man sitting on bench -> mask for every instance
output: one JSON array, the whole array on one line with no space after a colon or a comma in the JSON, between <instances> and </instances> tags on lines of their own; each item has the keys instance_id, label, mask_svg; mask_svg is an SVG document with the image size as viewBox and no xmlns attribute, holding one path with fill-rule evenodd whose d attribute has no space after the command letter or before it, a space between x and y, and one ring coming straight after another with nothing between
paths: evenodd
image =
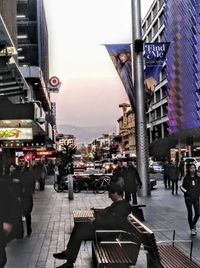
<instances>
[{"instance_id":1,"label":"man sitting on bench","mask_svg":"<svg viewBox=\"0 0 200 268\"><path fill-rule=\"evenodd\" d=\"M111 184L109 188L109 196L113 202L110 206L97 213L94 219L90 222L79 224L75 224L70 237L66 250L59 253L53 254L54 258L67 260L67 262L56 268L64 268L68 267L73 268L81 245L81 241L91 240L95 240L95 230L100 229L104 229L113 230L111 229L123 230L128 223L127 218L128 214L130 214L131 210L131 206L127 201L123 200L123 190L119 185L115 184Z\"/></svg>"}]
</instances>

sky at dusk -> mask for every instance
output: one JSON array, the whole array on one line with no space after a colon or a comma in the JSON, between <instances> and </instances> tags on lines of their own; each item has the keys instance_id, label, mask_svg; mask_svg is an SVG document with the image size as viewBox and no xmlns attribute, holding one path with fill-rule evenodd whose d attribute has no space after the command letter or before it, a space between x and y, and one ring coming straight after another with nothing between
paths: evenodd
<instances>
[{"instance_id":1,"label":"sky at dusk","mask_svg":"<svg viewBox=\"0 0 200 268\"><path fill-rule=\"evenodd\" d=\"M117 125L117 120L121 115L121 111L118 107L119 103L129 102L122 84L103 44L131 43L131 0L44 0L46 12L46 16L49 35L49 52L50 76L54 75L59 77L62 83L60 93L51 95L52 101L56 101L57 105L57 124L69 124L77 126L110 126L110 130ZM142 16L145 15L153 1L151 0L141 0Z\"/></svg>"}]
</instances>

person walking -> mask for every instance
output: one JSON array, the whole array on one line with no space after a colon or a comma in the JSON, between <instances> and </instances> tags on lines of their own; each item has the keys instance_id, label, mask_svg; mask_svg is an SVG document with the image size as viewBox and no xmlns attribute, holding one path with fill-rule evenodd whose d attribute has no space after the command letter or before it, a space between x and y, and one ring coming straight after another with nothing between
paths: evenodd
<instances>
[{"instance_id":1,"label":"person walking","mask_svg":"<svg viewBox=\"0 0 200 268\"><path fill-rule=\"evenodd\" d=\"M10 164L5 175L6 176L6 180L8 184L8 186L10 190L15 197L19 207L19 213L17 218L15 222L15 225L11 233L15 235L15 238L19 239L23 238L24 234L23 224L22 219L22 214L21 195L22 191L21 182L22 167L21 166L17 166L13 164Z\"/></svg>"},{"instance_id":2,"label":"person walking","mask_svg":"<svg viewBox=\"0 0 200 268\"><path fill-rule=\"evenodd\" d=\"M73 268L81 245L81 241L94 240L95 238L95 232L97 229L116 230L125 230L128 225L127 217L131 210L131 205L125 200L123 200L123 191L119 184L113 184L108 188L109 196L113 202L110 206L104 209L96 214L94 219L89 222L87 222L80 224L75 224L70 237L66 250L59 253L53 253L54 258L67 260L67 262L56 268Z\"/></svg>"},{"instance_id":3,"label":"person walking","mask_svg":"<svg viewBox=\"0 0 200 268\"><path fill-rule=\"evenodd\" d=\"M124 189L124 183L127 170L127 168L123 165L123 161L120 159L119 158L116 162L116 168L113 172L113 176L111 178L111 183L115 183L119 185Z\"/></svg>"},{"instance_id":4,"label":"person walking","mask_svg":"<svg viewBox=\"0 0 200 268\"><path fill-rule=\"evenodd\" d=\"M139 185L140 189L142 187L142 183L139 175L137 170L134 166L132 162L133 161L128 161L127 164L127 168L126 173L124 177L124 184L125 196L125 200L129 202L130 201L132 196L132 205L137 204L137 189Z\"/></svg>"},{"instance_id":5,"label":"person walking","mask_svg":"<svg viewBox=\"0 0 200 268\"><path fill-rule=\"evenodd\" d=\"M171 188L171 184L170 180L168 176L168 171L167 171L169 163L166 159L163 166L164 171L163 172L163 182L164 180L165 189L168 189L166 188L170 189Z\"/></svg>"},{"instance_id":6,"label":"person walking","mask_svg":"<svg viewBox=\"0 0 200 268\"><path fill-rule=\"evenodd\" d=\"M174 189L177 195L178 193L178 183L179 173L178 169L173 161L174 160L171 160L167 168L167 174L168 178L172 183L172 195L174 195Z\"/></svg>"},{"instance_id":7,"label":"person walking","mask_svg":"<svg viewBox=\"0 0 200 268\"><path fill-rule=\"evenodd\" d=\"M6 250L6 246L8 242L12 240L13 237L11 235L13 228L19 213L19 206L18 201L12 193L7 185L7 181L0 179L0 268L4 267L7 261Z\"/></svg>"},{"instance_id":8,"label":"person walking","mask_svg":"<svg viewBox=\"0 0 200 268\"><path fill-rule=\"evenodd\" d=\"M183 180L181 179L184 178L184 173L185 163L182 157L179 164L179 174L180 172L179 180Z\"/></svg>"},{"instance_id":9,"label":"person walking","mask_svg":"<svg viewBox=\"0 0 200 268\"><path fill-rule=\"evenodd\" d=\"M187 173L183 180L183 183L180 188L183 191L184 195L185 202L188 214L188 221L192 235L197 235L196 224L199 218L199 212L200 206L199 206L200 186L200 178L197 174L196 166L194 164L190 164L188 168ZM194 210L194 218L193 215L193 208Z\"/></svg>"},{"instance_id":10,"label":"person walking","mask_svg":"<svg viewBox=\"0 0 200 268\"><path fill-rule=\"evenodd\" d=\"M33 206L33 194L35 190L35 179L33 176L33 174L29 168L27 162L25 162L24 171L23 169L21 181L22 187L21 201L22 205L22 213L23 215L26 219L27 232L27 236L30 236L32 232L31 221L31 214Z\"/></svg>"}]
</instances>

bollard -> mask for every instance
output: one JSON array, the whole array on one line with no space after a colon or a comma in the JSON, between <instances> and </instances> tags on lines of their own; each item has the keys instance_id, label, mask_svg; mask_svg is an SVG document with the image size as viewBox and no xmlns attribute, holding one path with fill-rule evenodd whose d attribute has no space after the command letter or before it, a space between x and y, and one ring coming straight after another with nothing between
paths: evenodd
<instances>
[{"instance_id":1,"label":"bollard","mask_svg":"<svg viewBox=\"0 0 200 268\"><path fill-rule=\"evenodd\" d=\"M69 200L73 200L73 176L71 175L69 175L67 176L68 180L68 198Z\"/></svg>"}]
</instances>

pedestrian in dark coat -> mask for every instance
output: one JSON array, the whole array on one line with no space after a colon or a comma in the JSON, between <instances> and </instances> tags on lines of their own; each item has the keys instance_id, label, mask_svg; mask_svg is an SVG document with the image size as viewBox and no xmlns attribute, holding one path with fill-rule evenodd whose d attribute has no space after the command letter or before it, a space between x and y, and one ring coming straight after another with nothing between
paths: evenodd
<instances>
[{"instance_id":1,"label":"pedestrian in dark coat","mask_svg":"<svg viewBox=\"0 0 200 268\"><path fill-rule=\"evenodd\" d=\"M31 214L33 206L33 195L35 188L35 180L31 171L28 166L28 164L26 161L25 166L22 175L21 184L22 182L22 192L21 197L22 207L22 211L23 215L26 219L27 231L27 236L30 236L32 232L31 223Z\"/></svg>"},{"instance_id":2,"label":"pedestrian in dark coat","mask_svg":"<svg viewBox=\"0 0 200 268\"><path fill-rule=\"evenodd\" d=\"M172 183L172 193L174 196L174 189L176 192L177 195L178 193L178 184L179 172L177 167L172 160L171 160L168 166L167 167L167 175L170 180Z\"/></svg>"},{"instance_id":3,"label":"pedestrian in dark coat","mask_svg":"<svg viewBox=\"0 0 200 268\"><path fill-rule=\"evenodd\" d=\"M124 182L126 174L127 169L124 165L123 167L123 161L120 159L118 159L116 163L117 165L116 169L113 172L113 176L111 178L111 183L114 183L119 184L124 190Z\"/></svg>"},{"instance_id":4,"label":"pedestrian in dark coat","mask_svg":"<svg viewBox=\"0 0 200 268\"><path fill-rule=\"evenodd\" d=\"M199 218L199 212L200 206L199 202L200 190L200 178L197 174L196 167L194 164L190 164L188 168L186 176L184 177L182 186L180 188L184 193L185 203L187 208L188 214L188 221L191 231L192 236L197 234L196 225L197 222ZM194 218L193 215L193 208L194 210Z\"/></svg>"},{"instance_id":5,"label":"pedestrian in dark coat","mask_svg":"<svg viewBox=\"0 0 200 268\"><path fill-rule=\"evenodd\" d=\"M23 238L24 232L23 228L22 215L22 206L21 201L22 187L21 183L22 173L22 167L12 164L8 167L6 175L6 180L10 182L9 183L8 185L13 194L17 200L19 207L19 214L17 219L16 220L15 225L13 229L12 234L18 239Z\"/></svg>"},{"instance_id":6,"label":"pedestrian in dark coat","mask_svg":"<svg viewBox=\"0 0 200 268\"><path fill-rule=\"evenodd\" d=\"M180 175L179 179L182 180L180 179L184 178L184 173L185 163L182 157L179 164L179 171Z\"/></svg>"},{"instance_id":7,"label":"pedestrian in dark coat","mask_svg":"<svg viewBox=\"0 0 200 268\"><path fill-rule=\"evenodd\" d=\"M131 195L132 197L132 204L137 204L137 191L138 187L142 188L142 183L139 174L137 170L133 165L132 161L128 161L127 164L127 168L126 173L124 179L124 180L125 200L129 202L130 200L131 202Z\"/></svg>"},{"instance_id":8,"label":"pedestrian in dark coat","mask_svg":"<svg viewBox=\"0 0 200 268\"><path fill-rule=\"evenodd\" d=\"M7 261L6 253L5 249L7 244L11 239L10 236L12 232L12 230L19 212L19 208L17 200L8 187L6 182L0 179L0 268L4 267Z\"/></svg>"},{"instance_id":9,"label":"pedestrian in dark coat","mask_svg":"<svg viewBox=\"0 0 200 268\"><path fill-rule=\"evenodd\" d=\"M163 177L164 183L166 189L169 188L170 190L171 186L170 183L171 183L169 178L168 175L168 169L167 171L169 163L167 160L164 162L163 169L164 169L163 173Z\"/></svg>"}]
</instances>

